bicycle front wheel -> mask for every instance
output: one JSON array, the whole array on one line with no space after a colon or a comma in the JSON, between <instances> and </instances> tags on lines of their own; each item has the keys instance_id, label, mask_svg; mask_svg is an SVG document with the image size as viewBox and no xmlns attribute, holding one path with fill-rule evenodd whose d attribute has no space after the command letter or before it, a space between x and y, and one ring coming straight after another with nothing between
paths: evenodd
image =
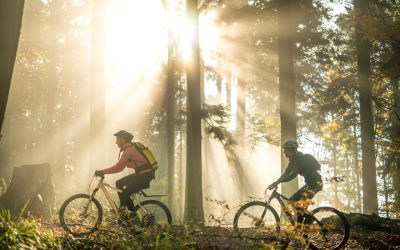
<instances>
[{"instance_id":1,"label":"bicycle front wheel","mask_svg":"<svg viewBox=\"0 0 400 250\"><path fill-rule=\"evenodd\" d=\"M172 218L171 214L169 210L162 202L155 200L146 200L142 202L135 206L134 211L140 219L141 225L146 227L150 226L159 225L170 225L172 222Z\"/></svg>"},{"instance_id":2,"label":"bicycle front wheel","mask_svg":"<svg viewBox=\"0 0 400 250\"><path fill-rule=\"evenodd\" d=\"M306 224L308 228L305 236L309 242L311 249L339 249L345 246L349 238L349 224L343 213L334 208L328 207L321 207L314 210L310 212L311 216L307 217Z\"/></svg>"},{"instance_id":3,"label":"bicycle front wheel","mask_svg":"<svg viewBox=\"0 0 400 250\"><path fill-rule=\"evenodd\" d=\"M233 231L241 236L245 236L256 237L259 235L262 237L270 233L278 233L280 230L280 220L278 215L275 209L267 203L259 201L253 201L241 206L235 215L233 225Z\"/></svg>"},{"instance_id":4,"label":"bicycle front wheel","mask_svg":"<svg viewBox=\"0 0 400 250\"><path fill-rule=\"evenodd\" d=\"M65 231L75 236L82 236L87 235L95 231L101 223L103 214L102 208L99 202L94 198L87 194L76 194L67 199L62 205L60 209L59 216L60 222Z\"/></svg>"}]
</instances>

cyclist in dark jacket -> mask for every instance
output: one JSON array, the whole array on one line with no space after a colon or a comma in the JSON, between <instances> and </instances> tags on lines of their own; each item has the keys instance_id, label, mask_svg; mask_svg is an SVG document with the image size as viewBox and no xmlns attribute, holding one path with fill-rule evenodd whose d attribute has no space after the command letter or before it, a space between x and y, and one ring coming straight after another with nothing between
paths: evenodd
<instances>
[{"instance_id":1,"label":"cyclist in dark jacket","mask_svg":"<svg viewBox=\"0 0 400 250\"><path fill-rule=\"evenodd\" d=\"M297 222L300 223L303 221L302 210L306 208L310 203L312 199L318 192L322 190L323 186L321 175L318 172L320 166L318 162L310 155L306 155L301 152L297 151L298 145L296 141L292 140L288 140L282 145L284 152L285 156L289 159L289 164L285 171L280 178L269 186L268 189L272 189L281 183L290 181L298 175L303 176L305 181L305 185L292 195L290 199L295 202L298 213Z\"/></svg>"}]
</instances>

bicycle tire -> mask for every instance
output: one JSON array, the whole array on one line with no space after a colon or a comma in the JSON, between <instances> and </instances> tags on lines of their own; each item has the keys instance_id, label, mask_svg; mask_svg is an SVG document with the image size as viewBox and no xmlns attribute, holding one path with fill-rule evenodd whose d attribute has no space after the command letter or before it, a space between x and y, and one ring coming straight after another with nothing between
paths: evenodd
<instances>
[{"instance_id":1,"label":"bicycle tire","mask_svg":"<svg viewBox=\"0 0 400 250\"><path fill-rule=\"evenodd\" d=\"M157 219L159 223L158 224L155 218L154 219L155 216L153 211L151 215L155 222L155 224L167 225L171 225L172 223L172 218L171 213L166 205L165 206L162 202L155 200L146 200L141 202L134 207L134 211L140 218L141 222L143 226L147 226L147 224L144 220L146 212L150 211L150 206L152 205L156 207L159 207L164 214L165 218L164 217L165 221L160 221L160 218L157 218ZM141 211L143 207L149 211L143 212Z\"/></svg>"},{"instance_id":2,"label":"bicycle tire","mask_svg":"<svg viewBox=\"0 0 400 250\"><path fill-rule=\"evenodd\" d=\"M260 201L252 201L245 204L239 208L234 217L233 225L233 229L234 233L243 235L246 230L239 221L242 217L246 216L251 219L247 221L252 225L254 222L256 223L254 228L260 228L264 227L266 229L271 230L271 226L273 226L272 232L279 233L280 229L280 220L278 214L274 208L268 204L264 202ZM265 220L263 218L259 218L252 214L246 214L246 210L251 208L255 209L257 214L262 210L263 217L268 213L269 217L269 222L270 224L266 226L266 223L260 223ZM239 232L242 228L243 232Z\"/></svg>"},{"instance_id":3,"label":"bicycle tire","mask_svg":"<svg viewBox=\"0 0 400 250\"><path fill-rule=\"evenodd\" d=\"M68 198L62 205L59 212L59 217L60 223L64 230L69 233L75 236L83 236L88 235L92 233L97 230L98 226L101 224L103 215L103 211L101 206L98 200L93 197L92 199L91 196L87 194L77 194ZM77 232L77 230L75 230L69 225L70 223L71 222L67 221L66 214L66 210L68 210L69 206L73 206L73 202L77 200L80 199L87 200L88 207L92 203L94 204L97 210L96 220L95 218L94 223L94 224L88 227L86 231L81 232ZM76 207L71 207L73 213L77 213L79 217L79 214ZM78 227L77 229L83 229Z\"/></svg>"},{"instance_id":4,"label":"bicycle tire","mask_svg":"<svg viewBox=\"0 0 400 250\"><path fill-rule=\"evenodd\" d=\"M322 241L307 232L305 235L306 238L310 239L310 248L316 250L322 249L326 249L335 250L343 248L347 243L349 238L350 232L350 227L348 222L346 218L343 213L336 209L331 207L320 207L315 209L310 212L311 217L307 219L310 227L315 229L317 237L319 235L322 227L322 233L324 240ZM338 239L340 240L336 243L328 239L329 235L327 236L324 234L332 232L332 239L336 240ZM333 214L330 216L323 217L324 212ZM338 235L342 237L342 239L339 238ZM333 218L333 215L338 216Z\"/></svg>"}]
</instances>

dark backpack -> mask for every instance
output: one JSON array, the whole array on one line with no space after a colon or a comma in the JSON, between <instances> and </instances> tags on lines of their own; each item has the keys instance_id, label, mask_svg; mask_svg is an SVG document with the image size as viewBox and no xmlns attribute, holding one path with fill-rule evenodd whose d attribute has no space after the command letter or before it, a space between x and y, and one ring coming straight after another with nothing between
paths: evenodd
<instances>
[{"instance_id":1,"label":"dark backpack","mask_svg":"<svg viewBox=\"0 0 400 250\"><path fill-rule=\"evenodd\" d=\"M304 154L304 157L306 161L306 165L309 167L318 171L319 170L321 170L321 166L320 164L312 155L308 154Z\"/></svg>"}]
</instances>

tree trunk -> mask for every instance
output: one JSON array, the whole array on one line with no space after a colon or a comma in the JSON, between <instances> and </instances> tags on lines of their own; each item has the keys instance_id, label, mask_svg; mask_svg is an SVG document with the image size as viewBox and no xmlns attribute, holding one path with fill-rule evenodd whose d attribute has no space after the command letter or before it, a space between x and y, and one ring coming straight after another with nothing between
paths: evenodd
<instances>
[{"instance_id":1,"label":"tree trunk","mask_svg":"<svg viewBox=\"0 0 400 250\"><path fill-rule=\"evenodd\" d=\"M400 161L398 157L396 167L394 170L393 177L393 181L394 197L394 209L396 217L396 218L400 218L400 177Z\"/></svg>"},{"instance_id":2,"label":"tree trunk","mask_svg":"<svg viewBox=\"0 0 400 250\"><path fill-rule=\"evenodd\" d=\"M245 143L245 121L246 115L245 117L246 103L246 84L242 77L238 77L237 98L237 104L236 123L236 127L237 133L239 140L239 147L243 147Z\"/></svg>"},{"instance_id":3,"label":"tree trunk","mask_svg":"<svg viewBox=\"0 0 400 250\"><path fill-rule=\"evenodd\" d=\"M392 138L397 138L399 139L394 141L395 146L397 145L399 149L400 147L400 119L396 116L400 115L400 99L399 82L399 78L396 77L391 79L391 84L393 89L394 111L398 114L394 113L393 116L394 123L397 122L397 126L394 126L395 130L394 134L396 135ZM395 211L400 211L400 154L397 150L397 155L395 155L395 160L396 162L393 174L393 184L395 203ZM400 212L396 212L397 218L400 218Z\"/></svg>"},{"instance_id":4,"label":"tree trunk","mask_svg":"<svg viewBox=\"0 0 400 250\"><path fill-rule=\"evenodd\" d=\"M383 172L382 178L383 180L384 196L384 200L386 216L389 217L390 211L390 209L388 209L389 199L388 200L389 196L387 181L387 173L386 168Z\"/></svg>"},{"instance_id":5,"label":"tree trunk","mask_svg":"<svg viewBox=\"0 0 400 250\"><path fill-rule=\"evenodd\" d=\"M167 76L167 87L166 85L167 93L167 106L166 110L167 122L167 142L168 182L168 194L169 192L168 201L169 207L173 212L174 210L175 199L174 194L175 170L175 107L176 103L175 98L175 87L176 83L175 70L175 54L176 46L173 35L173 31L171 25L171 14L168 8L168 20L169 24L168 31L168 53Z\"/></svg>"},{"instance_id":6,"label":"tree trunk","mask_svg":"<svg viewBox=\"0 0 400 250\"><path fill-rule=\"evenodd\" d=\"M236 131L238 143L238 152L240 155L244 155L245 145L245 111L246 105L245 107L246 97L246 84L244 80L239 76L237 79L237 100L236 123ZM244 185L250 184L246 182L246 176L242 167L243 166L239 166L238 171L239 185L244 188L240 188L240 200L241 202L245 201L248 194L247 190Z\"/></svg>"},{"instance_id":7,"label":"tree trunk","mask_svg":"<svg viewBox=\"0 0 400 250\"><path fill-rule=\"evenodd\" d=\"M232 68L230 63L228 63L228 69L226 71L226 78L227 76L226 83L226 90L227 106L229 110L231 108L231 104L232 82ZM228 121L230 121L230 117L228 117Z\"/></svg>"},{"instance_id":8,"label":"tree trunk","mask_svg":"<svg viewBox=\"0 0 400 250\"><path fill-rule=\"evenodd\" d=\"M105 105L104 82L104 35L105 5L106 4L105 0L98 0L93 1L92 22L92 40L91 57L92 61L91 64L91 78L90 105L90 150L90 171L93 172L97 168L103 168L105 163Z\"/></svg>"},{"instance_id":9,"label":"tree trunk","mask_svg":"<svg viewBox=\"0 0 400 250\"><path fill-rule=\"evenodd\" d=\"M400 232L400 220L395 220L387 218L380 217L357 213L352 213L348 214L344 214L348 221L350 225L350 228L354 228L357 232L357 228L360 228L373 231L379 231L391 233L395 234L399 234Z\"/></svg>"},{"instance_id":10,"label":"tree trunk","mask_svg":"<svg viewBox=\"0 0 400 250\"><path fill-rule=\"evenodd\" d=\"M296 140L296 111L295 88L293 61L293 38L294 30L293 23L291 19L291 0L281 0L277 2L278 16L278 24L279 34L278 41L279 73L279 83L280 105L281 135L281 143L289 139ZM298 189L298 179L297 177L289 183L282 184L282 193L285 195L290 195ZM281 159L281 171L283 172L287 165L287 161L282 154Z\"/></svg>"},{"instance_id":11,"label":"tree trunk","mask_svg":"<svg viewBox=\"0 0 400 250\"><path fill-rule=\"evenodd\" d=\"M0 1L0 56L0 105L0 141L1 139L1 130L4 119L8 98L13 72L18 46L21 28L24 6L24 0L14 0L10 1Z\"/></svg>"},{"instance_id":12,"label":"tree trunk","mask_svg":"<svg viewBox=\"0 0 400 250\"><path fill-rule=\"evenodd\" d=\"M205 104L205 74L204 65L204 61L200 58L200 90L200 104L201 106L204 102Z\"/></svg>"},{"instance_id":13,"label":"tree trunk","mask_svg":"<svg viewBox=\"0 0 400 250\"><path fill-rule=\"evenodd\" d=\"M0 197L0 208L9 210L13 214L17 214L21 212L29 212L35 215L39 215L50 218L52 208L54 208L55 203L55 195L51 181L51 172L50 165L46 164L36 164L32 165L22 165L24 166L14 168L10 185L6 192Z\"/></svg>"},{"instance_id":14,"label":"tree trunk","mask_svg":"<svg viewBox=\"0 0 400 250\"><path fill-rule=\"evenodd\" d=\"M45 100L46 103L44 128L41 137L41 146L39 151L45 152L41 150L49 151L47 149L49 145L53 145L52 150L48 152L47 157L45 161L55 165L55 159L60 149L60 144L55 142L60 142L60 133L57 133L56 128L56 124L54 121L56 110L56 104L58 95L57 86L60 80L60 73L57 68L60 66L60 53L61 49L60 40L62 37L63 32L66 32L66 28L63 24L62 5L63 3L59 1L52 1L50 4L50 23L51 35L49 59L50 61L48 71L48 77Z\"/></svg>"},{"instance_id":15,"label":"tree trunk","mask_svg":"<svg viewBox=\"0 0 400 250\"><path fill-rule=\"evenodd\" d=\"M184 183L184 169L185 171L184 156L185 156L183 152L184 148L184 140L183 135L184 131L182 128L179 132L179 156L180 154L179 161L179 171L178 175L179 185L180 188L178 190L179 195L177 200L182 201L178 203L177 213L177 217L180 223L183 222L184 217L183 213L185 204L183 203L184 199L183 185Z\"/></svg>"},{"instance_id":16,"label":"tree trunk","mask_svg":"<svg viewBox=\"0 0 400 250\"><path fill-rule=\"evenodd\" d=\"M354 171L356 178L356 183L357 207L359 212L363 211L362 210L361 201L361 190L360 181L359 156L358 154L359 152L357 140L357 134L356 125L353 125L354 144L354 159L355 163L354 167Z\"/></svg>"},{"instance_id":17,"label":"tree trunk","mask_svg":"<svg viewBox=\"0 0 400 250\"><path fill-rule=\"evenodd\" d=\"M201 147L201 95L200 72L199 30L198 20L197 1L195 0L187 0L186 7L188 23L191 24L191 29L193 32L193 40L191 43L192 56L187 66L187 87L188 91L187 126L187 144L186 173L186 184L184 221L187 223L202 223L204 220L203 204L202 187L202 170Z\"/></svg>"},{"instance_id":18,"label":"tree trunk","mask_svg":"<svg viewBox=\"0 0 400 250\"><path fill-rule=\"evenodd\" d=\"M333 144L333 173L334 177L338 177L337 170L337 147L335 139L332 144ZM333 183L335 202L337 204L339 203L338 192L338 184L336 181Z\"/></svg>"},{"instance_id":19,"label":"tree trunk","mask_svg":"<svg viewBox=\"0 0 400 250\"><path fill-rule=\"evenodd\" d=\"M370 70L370 43L364 36L363 20L368 19L367 0L354 0L355 20L356 26L355 28L357 56L359 93L360 107L361 135L362 164L363 190L363 213L378 213L377 189L376 174L375 149L375 137L371 99L372 89L372 85L369 79L371 73Z\"/></svg>"},{"instance_id":20,"label":"tree trunk","mask_svg":"<svg viewBox=\"0 0 400 250\"><path fill-rule=\"evenodd\" d=\"M185 142L187 141L186 131L185 122L186 116L181 112L177 113L179 122L177 127L179 139L177 148L179 157L176 159L180 162L177 165L179 169L178 174L176 190L178 195L176 199L178 206L177 212L177 216L179 223L183 223L184 217L185 200L186 166L186 146ZM177 82L178 87L177 90L177 102L178 110L182 110L184 107L187 99L187 95L185 87L186 81L184 78L185 73L183 71L183 63L179 59L181 58L177 57L177 65L176 63L177 77L178 81Z\"/></svg>"},{"instance_id":21,"label":"tree trunk","mask_svg":"<svg viewBox=\"0 0 400 250\"><path fill-rule=\"evenodd\" d=\"M351 184L355 183L354 182L353 178L354 176L350 175L353 173L350 171L351 157L348 151L346 151L345 156L346 162L345 160L346 175L348 178L346 182L346 192L349 197L350 197L350 194L354 194L353 195L355 194L351 192ZM348 199L347 200L347 207L350 208L351 206L351 201L352 203L355 199L353 197ZM353 181L350 181L350 177L351 179Z\"/></svg>"},{"instance_id":22,"label":"tree trunk","mask_svg":"<svg viewBox=\"0 0 400 250\"><path fill-rule=\"evenodd\" d=\"M222 93L222 81L221 77L219 73L214 73L216 78L217 94L217 103L221 103L222 101L222 97L221 99Z\"/></svg>"}]
</instances>

